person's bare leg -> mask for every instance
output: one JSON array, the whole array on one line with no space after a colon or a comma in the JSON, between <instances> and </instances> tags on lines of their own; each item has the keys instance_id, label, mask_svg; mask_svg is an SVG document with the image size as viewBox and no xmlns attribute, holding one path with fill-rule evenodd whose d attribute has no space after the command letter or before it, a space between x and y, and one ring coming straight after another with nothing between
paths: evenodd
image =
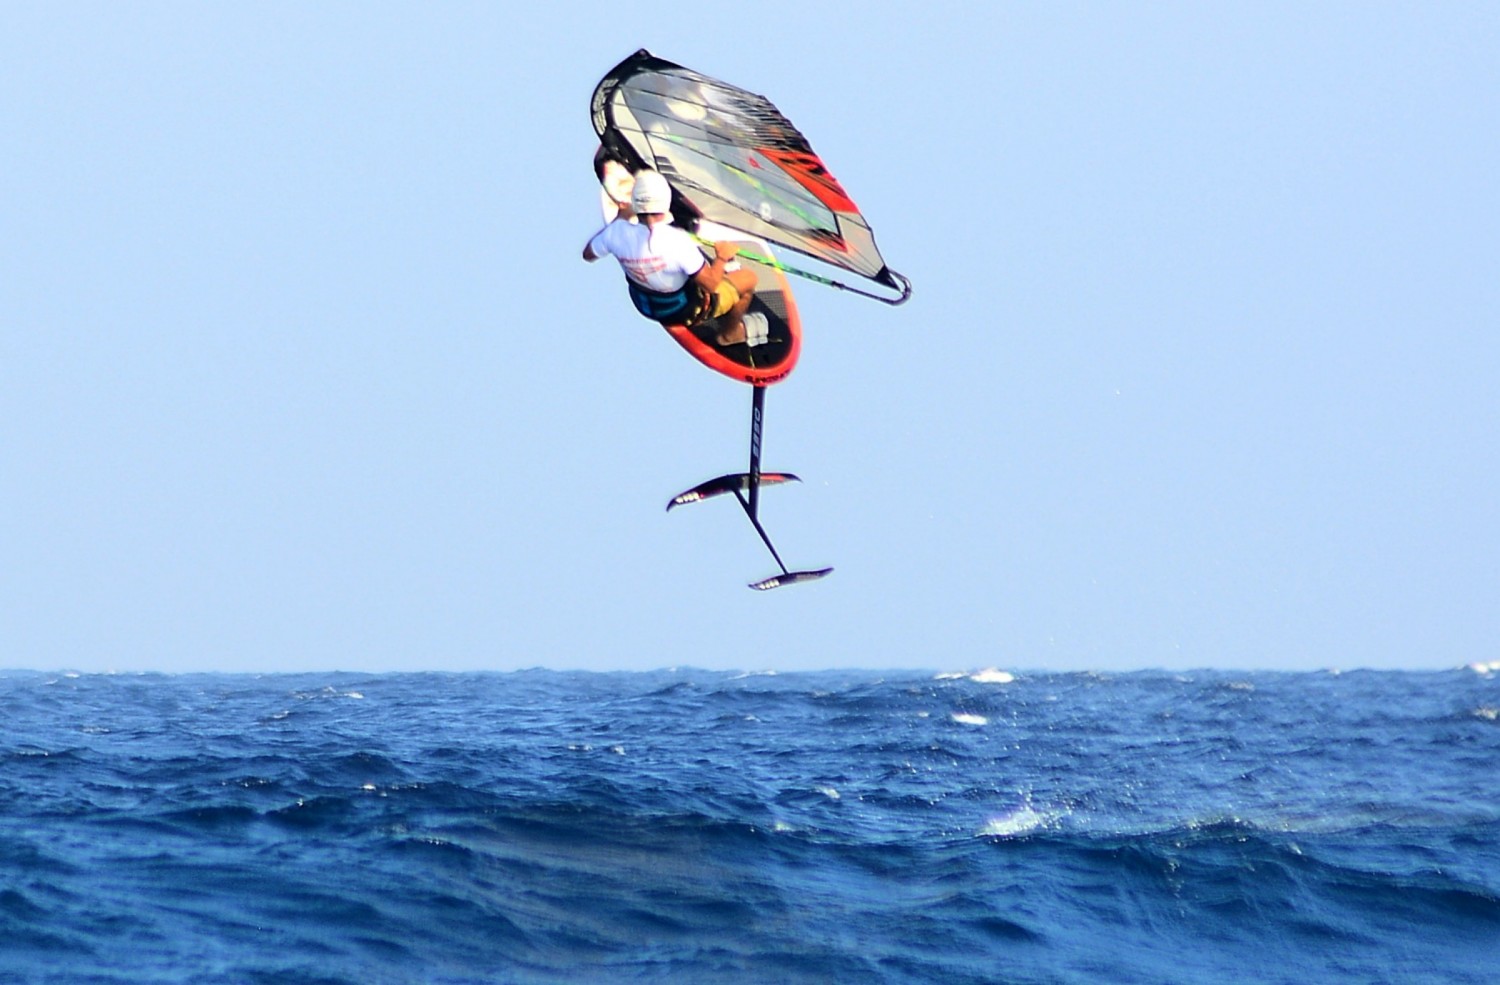
<instances>
[{"instance_id":1,"label":"person's bare leg","mask_svg":"<svg viewBox=\"0 0 1500 985\"><path fill-rule=\"evenodd\" d=\"M743 321L753 299L753 292L757 279L752 271L741 269L724 274L739 293L739 300L720 320L720 331L716 338L716 343L722 347L745 341L746 337Z\"/></svg>"}]
</instances>

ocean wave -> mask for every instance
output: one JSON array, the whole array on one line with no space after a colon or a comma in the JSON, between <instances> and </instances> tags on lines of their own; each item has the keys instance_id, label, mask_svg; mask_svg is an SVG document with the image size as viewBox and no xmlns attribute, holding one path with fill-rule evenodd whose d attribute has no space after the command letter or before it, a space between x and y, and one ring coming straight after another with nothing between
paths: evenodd
<instances>
[{"instance_id":1,"label":"ocean wave","mask_svg":"<svg viewBox=\"0 0 1500 985\"><path fill-rule=\"evenodd\" d=\"M1483 675L1024 674L1007 681L915 673L746 676L687 670L651 675L299 675L289 678L0 675L0 929L7 941L0 976L7 981L552 982L563 980L1228 983L1254 968L1258 981L1478 981L1500 924L1500 813L1474 784L1500 753L1494 678Z\"/></svg>"}]
</instances>

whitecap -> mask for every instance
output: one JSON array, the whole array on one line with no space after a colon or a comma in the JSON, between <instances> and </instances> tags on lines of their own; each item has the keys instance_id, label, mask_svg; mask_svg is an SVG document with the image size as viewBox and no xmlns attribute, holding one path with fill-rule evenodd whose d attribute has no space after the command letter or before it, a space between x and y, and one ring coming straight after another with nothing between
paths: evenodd
<instances>
[{"instance_id":1,"label":"whitecap","mask_svg":"<svg viewBox=\"0 0 1500 985\"><path fill-rule=\"evenodd\" d=\"M832 800L837 801L841 799L841 794L837 789L831 786L816 787L817 791Z\"/></svg>"},{"instance_id":2,"label":"whitecap","mask_svg":"<svg viewBox=\"0 0 1500 985\"><path fill-rule=\"evenodd\" d=\"M941 681L966 679L981 683L997 683L1002 684L1011 683L1016 679L1012 673L991 667L972 672L964 671L940 672L933 679Z\"/></svg>"},{"instance_id":3,"label":"whitecap","mask_svg":"<svg viewBox=\"0 0 1500 985\"><path fill-rule=\"evenodd\" d=\"M979 726L988 725L988 719L983 716L969 713L953 712L950 717L953 721L960 724Z\"/></svg>"},{"instance_id":4,"label":"whitecap","mask_svg":"<svg viewBox=\"0 0 1500 985\"><path fill-rule=\"evenodd\" d=\"M1015 837L1029 833L1044 826L1047 819L1029 806L1023 806L1010 813L990 818L976 834L982 837Z\"/></svg>"}]
</instances>

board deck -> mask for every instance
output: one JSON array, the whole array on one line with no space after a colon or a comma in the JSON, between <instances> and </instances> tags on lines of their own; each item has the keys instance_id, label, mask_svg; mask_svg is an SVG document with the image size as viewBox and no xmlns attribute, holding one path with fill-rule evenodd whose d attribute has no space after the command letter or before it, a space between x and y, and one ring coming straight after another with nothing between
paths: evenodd
<instances>
[{"instance_id":1,"label":"board deck","mask_svg":"<svg viewBox=\"0 0 1500 985\"><path fill-rule=\"evenodd\" d=\"M712 319L695 326L667 325L666 332L691 356L707 367L736 381L757 386L768 386L785 378L796 366L801 350L801 325L794 298L785 274L774 266L741 257L734 262L756 274L757 284L750 311L759 312L767 318L769 341L756 346L739 343L721 347L714 341L719 330L717 320ZM702 220L697 231L698 238L710 242L726 240L739 244L740 248L774 261L769 245L747 234ZM600 186L601 212L606 222L613 220L618 212L617 195L628 200L628 190L623 190L614 176L608 176L615 181L612 187ZM712 254L705 246L705 256Z\"/></svg>"}]
</instances>

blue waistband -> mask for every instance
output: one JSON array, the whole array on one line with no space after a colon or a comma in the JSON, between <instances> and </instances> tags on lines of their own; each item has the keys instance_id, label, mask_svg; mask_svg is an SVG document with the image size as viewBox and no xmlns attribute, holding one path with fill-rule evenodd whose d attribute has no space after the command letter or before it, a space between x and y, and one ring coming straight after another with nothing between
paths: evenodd
<instances>
[{"instance_id":1,"label":"blue waistband","mask_svg":"<svg viewBox=\"0 0 1500 985\"><path fill-rule=\"evenodd\" d=\"M646 317L660 321L686 316L692 312L698 302L698 294L695 285L690 281L682 288L675 292L665 293L652 291L627 280L631 299L638 311Z\"/></svg>"}]
</instances>

